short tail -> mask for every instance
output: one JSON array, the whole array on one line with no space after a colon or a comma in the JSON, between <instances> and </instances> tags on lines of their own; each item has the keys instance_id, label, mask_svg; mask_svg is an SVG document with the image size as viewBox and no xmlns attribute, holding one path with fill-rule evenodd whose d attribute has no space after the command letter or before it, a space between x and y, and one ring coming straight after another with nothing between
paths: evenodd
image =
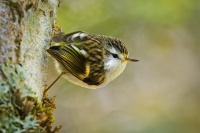
<instances>
[{"instance_id":1,"label":"short tail","mask_svg":"<svg viewBox=\"0 0 200 133\"><path fill-rule=\"evenodd\" d=\"M62 32L60 32L60 33L53 36L52 39L54 42L64 42L63 39L62 39L65 34Z\"/></svg>"}]
</instances>

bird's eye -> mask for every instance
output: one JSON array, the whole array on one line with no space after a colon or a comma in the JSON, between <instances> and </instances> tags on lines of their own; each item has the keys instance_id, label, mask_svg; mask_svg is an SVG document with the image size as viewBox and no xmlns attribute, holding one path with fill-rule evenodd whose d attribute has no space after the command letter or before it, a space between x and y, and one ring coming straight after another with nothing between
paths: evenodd
<instances>
[{"instance_id":1,"label":"bird's eye","mask_svg":"<svg viewBox=\"0 0 200 133\"><path fill-rule=\"evenodd\" d=\"M112 54L113 58L118 58L118 55L116 54Z\"/></svg>"}]
</instances>

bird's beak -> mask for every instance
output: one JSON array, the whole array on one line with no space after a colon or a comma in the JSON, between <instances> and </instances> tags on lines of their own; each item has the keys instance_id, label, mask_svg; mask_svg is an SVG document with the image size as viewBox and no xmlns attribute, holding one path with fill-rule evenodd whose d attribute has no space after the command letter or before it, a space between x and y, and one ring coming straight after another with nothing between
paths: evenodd
<instances>
[{"instance_id":1,"label":"bird's beak","mask_svg":"<svg viewBox=\"0 0 200 133\"><path fill-rule=\"evenodd\" d=\"M126 58L123 60L121 61L125 63L126 62L136 62L140 61L136 59Z\"/></svg>"}]
</instances>

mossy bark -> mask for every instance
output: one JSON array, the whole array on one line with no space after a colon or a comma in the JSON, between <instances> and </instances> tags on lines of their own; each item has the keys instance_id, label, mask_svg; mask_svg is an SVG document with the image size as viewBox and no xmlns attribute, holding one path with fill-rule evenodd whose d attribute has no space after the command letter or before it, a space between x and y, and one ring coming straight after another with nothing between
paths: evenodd
<instances>
[{"instance_id":1,"label":"mossy bark","mask_svg":"<svg viewBox=\"0 0 200 133\"><path fill-rule=\"evenodd\" d=\"M49 99L46 94L43 94L45 84L47 69L47 62L46 49L50 44L51 37L53 32L52 28L56 15L56 10L58 6L58 0L0 0L0 132L6 133L9 132L51 132L49 128L51 123L53 122L52 117L52 111L55 106L53 103L54 99ZM48 101L50 105L47 104ZM57 130L51 131L53 132Z\"/></svg>"}]
</instances>

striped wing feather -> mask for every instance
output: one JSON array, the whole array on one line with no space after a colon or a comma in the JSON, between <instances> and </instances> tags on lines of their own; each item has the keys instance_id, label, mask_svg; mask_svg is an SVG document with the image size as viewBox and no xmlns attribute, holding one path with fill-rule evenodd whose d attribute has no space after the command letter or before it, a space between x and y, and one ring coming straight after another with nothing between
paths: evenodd
<instances>
[{"instance_id":1,"label":"striped wing feather","mask_svg":"<svg viewBox=\"0 0 200 133\"><path fill-rule=\"evenodd\" d=\"M53 36L52 39L54 42L64 42L68 44L69 43L80 42L84 41L88 39L87 37L88 33L81 31L75 31L77 32L68 33L70 34L65 34L62 32ZM81 35L85 35L86 36L81 36Z\"/></svg>"},{"instance_id":2,"label":"striped wing feather","mask_svg":"<svg viewBox=\"0 0 200 133\"><path fill-rule=\"evenodd\" d=\"M61 45L59 50L51 49L53 48L47 49L47 52L53 56L63 67L65 69L71 73L73 75L79 79L82 80L87 77L89 73L88 68L88 66L86 62L86 58L80 51L76 51L78 50L73 48L76 46L72 47L72 45L67 45L62 47L61 48Z\"/></svg>"}]
</instances>

